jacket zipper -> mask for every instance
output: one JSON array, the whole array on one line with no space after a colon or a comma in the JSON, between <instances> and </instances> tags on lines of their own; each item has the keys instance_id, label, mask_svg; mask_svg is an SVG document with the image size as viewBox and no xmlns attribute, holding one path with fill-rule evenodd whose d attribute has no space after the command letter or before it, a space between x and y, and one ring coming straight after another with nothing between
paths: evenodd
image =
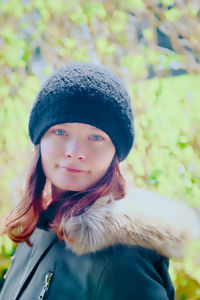
<instances>
[{"instance_id":1,"label":"jacket zipper","mask_svg":"<svg viewBox=\"0 0 200 300\"><path fill-rule=\"evenodd\" d=\"M38 298L40 300L46 299L44 298L47 293L48 290L50 286L50 282L51 282L53 276L53 272L48 272L45 277L45 282L43 286L42 290Z\"/></svg>"}]
</instances>

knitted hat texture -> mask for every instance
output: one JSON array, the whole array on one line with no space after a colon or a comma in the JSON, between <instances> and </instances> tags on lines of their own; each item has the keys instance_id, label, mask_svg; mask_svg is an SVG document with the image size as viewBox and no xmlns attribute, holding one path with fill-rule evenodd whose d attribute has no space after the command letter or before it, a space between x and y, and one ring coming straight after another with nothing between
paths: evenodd
<instances>
[{"instance_id":1,"label":"knitted hat texture","mask_svg":"<svg viewBox=\"0 0 200 300\"><path fill-rule=\"evenodd\" d=\"M130 98L126 88L118 76L103 66L89 63L76 63L78 62L65 65L51 75L44 84L40 90L33 105L30 115L29 124L29 134L32 141L35 145L39 144L41 138L50 127L57 124L66 123L85 123L96 127L107 133L111 139L116 149L117 154L120 161L124 160L132 147L134 140L134 132L133 111Z\"/></svg>"}]
</instances>

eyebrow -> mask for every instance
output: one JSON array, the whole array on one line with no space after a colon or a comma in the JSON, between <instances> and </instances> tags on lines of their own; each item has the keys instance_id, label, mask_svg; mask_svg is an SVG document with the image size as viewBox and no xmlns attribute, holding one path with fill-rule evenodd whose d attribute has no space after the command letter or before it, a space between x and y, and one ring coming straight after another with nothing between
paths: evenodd
<instances>
[{"instance_id":1,"label":"eyebrow","mask_svg":"<svg viewBox=\"0 0 200 300\"><path fill-rule=\"evenodd\" d=\"M69 127L67 128L71 127L71 124L64 124L60 123L62 124L56 124L51 127L55 127L62 126L65 127ZM100 131L101 132L105 132L103 130L98 128L94 126L91 126L88 124L85 125L89 125L89 129L94 130ZM81 122L80 124L82 124Z\"/></svg>"},{"instance_id":2,"label":"eyebrow","mask_svg":"<svg viewBox=\"0 0 200 300\"><path fill-rule=\"evenodd\" d=\"M95 130L102 131L104 131L94 126L90 126L90 129Z\"/></svg>"},{"instance_id":3,"label":"eyebrow","mask_svg":"<svg viewBox=\"0 0 200 300\"><path fill-rule=\"evenodd\" d=\"M95 131L99 133L98 134L102 135L103 136L105 137L103 138L110 138L108 134L104 131L103 130L91 125L91 127L89 124L85 124L89 126L88 128L92 131L95 132ZM66 124L60 123L62 124L56 124L51 127L55 127L53 126L58 127L60 126L58 125L60 125L66 128L66 129L69 128L70 128L71 124L67 123ZM81 123L79 124L83 124L85 123Z\"/></svg>"},{"instance_id":4,"label":"eyebrow","mask_svg":"<svg viewBox=\"0 0 200 300\"><path fill-rule=\"evenodd\" d=\"M104 132L104 131L94 126L91 126L88 124L85 125L89 125L89 129L94 130L96 130L100 132ZM60 125L61 126L65 127L69 127L72 125L70 124L66 124L60 123L62 124L56 124L51 127L55 127L54 126L56 127ZM80 124L82 124L81 122Z\"/></svg>"}]
</instances>

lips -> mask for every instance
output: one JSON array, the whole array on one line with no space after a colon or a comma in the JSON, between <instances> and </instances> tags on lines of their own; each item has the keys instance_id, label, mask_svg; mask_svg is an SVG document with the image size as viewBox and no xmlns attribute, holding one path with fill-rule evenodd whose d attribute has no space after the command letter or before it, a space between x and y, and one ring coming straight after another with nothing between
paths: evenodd
<instances>
[{"instance_id":1,"label":"lips","mask_svg":"<svg viewBox=\"0 0 200 300\"><path fill-rule=\"evenodd\" d=\"M86 172L86 171L78 169L66 167L64 166L59 166L62 168L66 170L67 172L72 173L82 173Z\"/></svg>"}]
</instances>

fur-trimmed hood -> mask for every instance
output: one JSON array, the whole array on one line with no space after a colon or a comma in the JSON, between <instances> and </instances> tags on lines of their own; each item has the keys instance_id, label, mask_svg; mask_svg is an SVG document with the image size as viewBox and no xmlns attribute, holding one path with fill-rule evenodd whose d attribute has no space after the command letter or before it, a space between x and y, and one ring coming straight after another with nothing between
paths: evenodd
<instances>
[{"instance_id":1,"label":"fur-trimmed hood","mask_svg":"<svg viewBox=\"0 0 200 300\"><path fill-rule=\"evenodd\" d=\"M124 244L130 246L137 245L149 248L155 250L160 254L169 257L176 257L180 258L184 253L186 243L190 240L200 237L200 219L196 212L185 204L178 201L173 201L165 197L155 193L143 190L135 187L134 190L126 197L120 200L116 200L109 196L100 198L85 212L82 215L74 217L66 223L65 227L68 238L67 247L71 248L75 253L79 255L100 250L109 246L113 246L117 244Z\"/></svg>"}]
</instances>

